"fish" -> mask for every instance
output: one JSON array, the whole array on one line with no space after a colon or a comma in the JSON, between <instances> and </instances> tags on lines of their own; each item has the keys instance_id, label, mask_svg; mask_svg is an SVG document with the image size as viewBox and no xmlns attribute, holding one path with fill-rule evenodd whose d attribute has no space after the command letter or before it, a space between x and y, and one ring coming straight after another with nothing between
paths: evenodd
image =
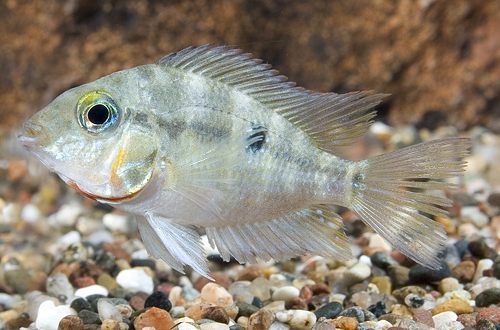
<instances>
[{"instance_id":1,"label":"fish","mask_svg":"<svg viewBox=\"0 0 500 330\"><path fill-rule=\"evenodd\" d=\"M67 184L85 196L135 215L143 242L150 256L164 261L180 273L186 265L211 280L199 232L204 230L210 243L227 262L232 257L241 263L286 259L309 254L342 260L351 259L352 255L341 217L337 212L338 206L348 208L398 250L418 263L433 269L441 267L438 256L447 237L442 226L433 217L446 217L451 201L442 194L427 192L448 190L458 188L449 179L463 174L470 143L469 138L451 137L429 141L359 161L340 158L341 148L352 144L367 131L377 113L374 109L387 95L373 92L321 93L298 87L269 65L237 49L209 44L189 47L161 58L158 62L116 72L89 83L67 90L25 123L19 142Z\"/></svg>"}]
</instances>

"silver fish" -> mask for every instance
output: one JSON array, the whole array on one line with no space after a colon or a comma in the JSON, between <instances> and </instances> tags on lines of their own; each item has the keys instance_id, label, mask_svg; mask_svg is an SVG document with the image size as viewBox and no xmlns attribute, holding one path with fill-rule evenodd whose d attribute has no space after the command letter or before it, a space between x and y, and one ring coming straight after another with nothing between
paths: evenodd
<instances>
[{"instance_id":1,"label":"silver fish","mask_svg":"<svg viewBox=\"0 0 500 330\"><path fill-rule=\"evenodd\" d=\"M95 81L66 91L25 123L25 133L19 137L21 144L67 183L85 196L135 214L144 243L150 255L164 260L181 273L185 264L209 278L197 228L204 228L210 242L226 261L232 256L240 262L256 263L257 258L262 260L290 258L308 253L346 260L351 254L340 216L334 212L333 204L349 208L396 248L412 259L428 267L439 268L437 255L445 241L444 229L427 215L447 217L443 208L452 205L448 199L422 193L423 189L439 190L455 188L453 184L435 181L460 175L466 164L459 159L466 155L470 142L467 138L449 138L427 142L361 161L350 161L335 156L339 147L351 144L366 131L375 115L373 109L385 95L362 92L344 94L317 93L299 88L265 64L235 49L206 45L187 49L165 56L155 64L141 66L111 74Z\"/></svg>"}]
</instances>

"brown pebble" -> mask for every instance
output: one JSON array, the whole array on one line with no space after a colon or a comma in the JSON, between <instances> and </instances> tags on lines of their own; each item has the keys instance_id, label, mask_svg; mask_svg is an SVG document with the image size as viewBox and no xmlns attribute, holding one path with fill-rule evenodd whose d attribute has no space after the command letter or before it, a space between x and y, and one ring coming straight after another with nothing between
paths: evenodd
<instances>
[{"instance_id":1,"label":"brown pebble","mask_svg":"<svg viewBox=\"0 0 500 330\"><path fill-rule=\"evenodd\" d=\"M313 295L317 295L323 293L329 294L331 293L331 289L327 284L323 283L318 283L311 286L310 285L311 292L312 290Z\"/></svg>"},{"instance_id":2,"label":"brown pebble","mask_svg":"<svg viewBox=\"0 0 500 330\"><path fill-rule=\"evenodd\" d=\"M13 159L9 161L7 172L7 178L10 182L14 182L18 181L27 175L27 161L22 159Z\"/></svg>"},{"instance_id":3,"label":"brown pebble","mask_svg":"<svg viewBox=\"0 0 500 330\"><path fill-rule=\"evenodd\" d=\"M305 286L301 288L299 296L300 297L307 301L307 300L311 299L313 295L312 290L307 286Z\"/></svg>"},{"instance_id":4,"label":"brown pebble","mask_svg":"<svg viewBox=\"0 0 500 330\"><path fill-rule=\"evenodd\" d=\"M430 311L421 309L416 309L413 315L413 320L420 323L424 324L432 328L436 327L432 317L432 313Z\"/></svg>"},{"instance_id":5,"label":"brown pebble","mask_svg":"<svg viewBox=\"0 0 500 330\"><path fill-rule=\"evenodd\" d=\"M117 321L109 319L103 321L101 326L100 330L111 330L120 329L120 323Z\"/></svg>"},{"instance_id":6,"label":"brown pebble","mask_svg":"<svg viewBox=\"0 0 500 330\"><path fill-rule=\"evenodd\" d=\"M391 313L386 313L388 314L384 314L379 317L378 320L384 320L394 325L394 324L398 324L402 320L406 318L401 315L399 315Z\"/></svg>"},{"instance_id":7,"label":"brown pebble","mask_svg":"<svg viewBox=\"0 0 500 330\"><path fill-rule=\"evenodd\" d=\"M439 314L446 311L451 311L457 314L457 315L464 314L468 314L473 312L473 308L470 305L470 304L463 300L459 299L452 299L438 305L432 309L432 314L434 315Z\"/></svg>"},{"instance_id":8,"label":"brown pebble","mask_svg":"<svg viewBox=\"0 0 500 330\"><path fill-rule=\"evenodd\" d=\"M103 272L93 261L89 261L84 263L77 262L70 264L70 268L75 268L75 269L71 274L69 278L70 282L73 284L74 281L79 278L84 277L91 277L95 279L97 279ZM80 264L78 267L73 265L77 263Z\"/></svg>"},{"instance_id":9,"label":"brown pebble","mask_svg":"<svg viewBox=\"0 0 500 330\"><path fill-rule=\"evenodd\" d=\"M299 297L296 297L292 299L290 303L290 309L308 310L308 305L307 301L303 298Z\"/></svg>"},{"instance_id":10,"label":"brown pebble","mask_svg":"<svg viewBox=\"0 0 500 330\"><path fill-rule=\"evenodd\" d=\"M275 319L275 314L272 312L264 308L252 314L249 318L247 328L249 330L268 330Z\"/></svg>"},{"instance_id":11,"label":"brown pebble","mask_svg":"<svg viewBox=\"0 0 500 330\"><path fill-rule=\"evenodd\" d=\"M216 284L218 284L225 288L225 289L229 289L230 284L231 284L228 278L222 274L217 272L210 272L209 275L214 279ZM193 286L197 291L201 292L201 291L206 284L210 283L214 283L214 282L210 280L203 276L200 276L197 281L193 284Z\"/></svg>"},{"instance_id":12,"label":"brown pebble","mask_svg":"<svg viewBox=\"0 0 500 330\"><path fill-rule=\"evenodd\" d=\"M493 277L493 268L491 268L483 270L482 275L486 277Z\"/></svg>"},{"instance_id":13,"label":"brown pebble","mask_svg":"<svg viewBox=\"0 0 500 330\"><path fill-rule=\"evenodd\" d=\"M255 278L260 277L263 275L261 270L257 268L253 267L245 267L241 274L239 276L237 280L238 281L253 281Z\"/></svg>"},{"instance_id":14,"label":"brown pebble","mask_svg":"<svg viewBox=\"0 0 500 330\"><path fill-rule=\"evenodd\" d=\"M457 321L461 323L466 327L469 328L476 328L476 317L472 314L460 314L462 315L458 315Z\"/></svg>"},{"instance_id":15,"label":"brown pebble","mask_svg":"<svg viewBox=\"0 0 500 330\"><path fill-rule=\"evenodd\" d=\"M336 328L344 330L356 330L358 326L358 322L355 318L351 317L348 317L340 316L330 321L330 322L334 324Z\"/></svg>"},{"instance_id":16,"label":"brown pebble","mask_svg":"<svg viewBox=\"0 0 500 330\"><path fill-rule=\"evenodd\" d=\"M129 305L135 310L140 310L144 308L145 300L146 300L148 296L147 294L142 292L139 292L130 298Z\"/></svg>"},{"instance_id":17,"label":"brown pebble","mask_svg":"<svg viewBox=\"0 0 500 330\"><path fill-rule=\"evenodd\" d=\"M456 265L453 269L452 274L453 272L453 277L457 278L461 283L467 282L471 282L474 276L476 269L476 267L473 261L468 260L460 262L457 266Z\"/></svg>"},{"instance_id":18,"label":"brown pebble","mask_svg":"<svg viewBox=\"0 0 500 330\"><path fill-rule=\"evenodd\" d=\"M82 277L74 279L72 284L77 288L82 288L97 284L96 283L96 282L94 279L94 278L87 276L83 277Z\"/></svg>"},{"instance_id":19,"label":"brown pebble","mask_svg":"<svg viewBox=\"0 0 500 330\"><path fill-rule=\"evenodd\" d=\"M323 305L329 302L329 294L323 293L322 293L312 297L308 302L308 306L310 310L315 310L322 306Z\"/></svg>"},{"instance_id":20,"label":"brown pebble","mask_svg":"<svg viewBox=\"0 0 500 330\"><path fill-rule=\"evenodd\" d=\"M43 272L38 272L30 276L28 285L29 291L38 291L45 292L46 290L47 275Z\"/></svg>"},{"instance_id":21,"label":"brown pebble","mask_svg":"<svg viewBox=\"0 0 500 330\"><path fill-rule=\"evenodd\" d=\"M102 249L107 252L110 252L117 259L123 259L127 261L129 263L131 263L132 259L130 255L126 250L122 248L121 243L117 242L113 242L115 243L103 243L102 245Z\"/></svg>"},{"instance_id":22,"label":"brown pebble","mask_svg":"<svg viewBox=\"0 0 500 330\"><path fill-rule=\"evenodd\" d=\"M494 323L500 323L500 308L496 307L485 307L487 308L482 308L478 309L478 312L476 316L476 321L480 319L481 318L485 318L489 320Z\"/></svg>"},{"instance_id":23,"label":"brown pebble","mask_svg":"<svg viewBox=\"0 0 500 330\"><path fill-rule=\"evenodd\" d=\"M199 303L192 306L185 311L185 316L190 318L196 321L202 319L210 319L220 323L225 323L226 325L229 321L229 317L225 309L212 303L202 302L204 303Z\"/></svg>"},{"instance_id":24,"label":"brown pebble","mask_svg":"<svg viewBox=\"0 0 500 330\"><path fill-rule=\"evenodd\" d=\"M170 330L175 324L170 315L167 311L156 307L152 307L152 308L143 313L137 317L134 321L134 325L136 330L141 330L146 327L153 327L157 330Z\"/></svg>"},{"instance_id":25,"label":"brown pebble","mask_svg":"<svg viewBox=\"0 0 500 330\"><path fill-rule=\"evenodd\" d=\"M74 315L69 315L65 317L59 322L58 329L59 330L84 330L84 324L83 322L78 316Z\"/></svg>"}]
</instances>

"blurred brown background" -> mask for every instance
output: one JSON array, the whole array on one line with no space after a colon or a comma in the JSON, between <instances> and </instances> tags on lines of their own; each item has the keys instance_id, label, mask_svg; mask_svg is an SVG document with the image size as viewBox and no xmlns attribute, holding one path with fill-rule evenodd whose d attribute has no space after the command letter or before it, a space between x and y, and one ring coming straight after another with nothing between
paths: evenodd
<instances>
[{"instance_id":1,"label":"blurred brown background","mask_svg":"<svg viewBox=\"0 0 500 330\"><path fill-rule=\"evenodd\" d=\"M102 1L80 0L0 0L0 133L18 125L65 90L118 70L154 62L164 55L188 46L209 43L230 45L251 53L269 63L300 85L312 90L343 92L354 90L372 90L393 94L379 109L380 118L394 125L410 123L432 128L441 124L453 124L464 130L478 123L500 133L500 0L312 0L308 1L266 0L214 0L172 1L106 0Z\"/></svg>"}]
</instances>

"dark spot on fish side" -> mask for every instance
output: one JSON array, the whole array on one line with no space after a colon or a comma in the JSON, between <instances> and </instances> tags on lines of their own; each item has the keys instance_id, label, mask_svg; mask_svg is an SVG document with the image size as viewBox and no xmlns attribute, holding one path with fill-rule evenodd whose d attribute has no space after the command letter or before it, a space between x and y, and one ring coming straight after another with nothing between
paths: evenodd
<instances>
[{"instance_id":1,"label":"dark spot on fish side","mask_svg":"<svg viewBox=\"0 0 500 330\"><path fill-rule=\"evenodd\" d=\"M250 134L246 139L246 141L252 140L252 139L256 140L247 146L247 151L254 153L255 153L262 149L265 142L267 130L262 126L258 125L252 127Z\"/></svg>"}]
</instances>

